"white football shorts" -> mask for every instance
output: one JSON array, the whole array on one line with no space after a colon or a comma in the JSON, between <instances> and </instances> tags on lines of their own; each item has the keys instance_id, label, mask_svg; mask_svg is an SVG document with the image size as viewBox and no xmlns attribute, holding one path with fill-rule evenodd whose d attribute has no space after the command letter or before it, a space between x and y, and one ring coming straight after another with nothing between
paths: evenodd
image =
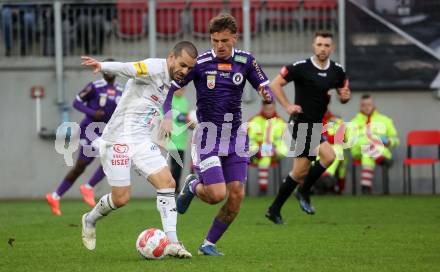
<instances>
[{"instance_id":1,"label":"white football shorts","mask_svg":"<svg viewBox=\"0 0 440 272\"><path fill-rule=\"evenodd\" d=\"M167 165L166 159L162 155L158 145L150 141L145 141L141 143L131 144L133 143L113 143L102 141L99 148L101 161L105 175L106 174L108 182L110 186L121 187L131 185L130 172L132 165L136 171L143 176L148 179L149 176L158 172Z\"/></svg>"}]
</instances>

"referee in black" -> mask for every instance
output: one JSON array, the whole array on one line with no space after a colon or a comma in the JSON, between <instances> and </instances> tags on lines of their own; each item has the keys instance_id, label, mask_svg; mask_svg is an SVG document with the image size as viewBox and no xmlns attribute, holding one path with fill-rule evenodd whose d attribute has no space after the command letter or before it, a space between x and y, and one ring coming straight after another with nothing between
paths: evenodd
<instances>
[{"instance_id":1,"label":"referee in black","mask_svg":"<svg viewBox=\"0 0 440 272\"><path fill-rule=\"evenodd\" d=\"M291 117L294 122L292 136L295 143L295 157L293 163L292 171L288 174L280 188L279 192L271 206L267 210L266 217L276 224L284 224L280 212L283 205L295 189L295 195L299 202L301 209L308 214L314 214L315 210L310 201L310 191L315 182L334 160L336 156L330 144L321 138L322 126L322 120L330 100L330 89L336 89L341 103L347 103L350 98L350 91L344 68L339 64L329 59L334 49L333 34L326 32L316 32L312 45L314 53L312 57L283 67L278 75L272 82L271 87L277 99ZM295 104L291 103L282 88L292 80L295 85ZM316 160L316 154L320 154L318 159L311 168L311 162Z\"/></svg>"}]
</instances>

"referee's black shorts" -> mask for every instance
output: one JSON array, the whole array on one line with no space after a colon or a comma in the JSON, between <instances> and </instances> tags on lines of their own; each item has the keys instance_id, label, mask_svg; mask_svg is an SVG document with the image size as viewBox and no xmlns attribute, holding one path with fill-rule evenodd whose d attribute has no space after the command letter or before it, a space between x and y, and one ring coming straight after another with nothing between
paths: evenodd
<instances>
[{"instance_id":1,"label":"referee's black shorts","mask_svg":"<svg viewBox=\"0 0 440 272\"><path fill-rule=\"evenodd\" d=\"M300 120L293 120L292 139L292 143L291 148L294 148L294 157L307 157L311 161L316 160L317 152L316 154L317 148L321 143L325 141L322 134L322 123L304 122ZM292 125L292 123L289 124Z\"/></svg>"}]
</instances>

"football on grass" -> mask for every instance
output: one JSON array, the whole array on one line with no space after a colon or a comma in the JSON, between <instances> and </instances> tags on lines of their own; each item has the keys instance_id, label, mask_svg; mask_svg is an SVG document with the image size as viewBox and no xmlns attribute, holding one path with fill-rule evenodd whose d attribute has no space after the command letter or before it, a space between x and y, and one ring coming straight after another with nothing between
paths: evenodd
<instances>
[{"instance_id":1,"label":"football on grass","mask_svg":"<svg viewBox=\"0 0 440 272\"><path fill-rule=\"evenodd\" d=\"M162 259L165 255L165 248L170 242L167 236L162 230L154 228L150 228L143 231L138 237L136 243L136 248L139 253L143 257L147 259Z\"/></svg>"}]
</instances>

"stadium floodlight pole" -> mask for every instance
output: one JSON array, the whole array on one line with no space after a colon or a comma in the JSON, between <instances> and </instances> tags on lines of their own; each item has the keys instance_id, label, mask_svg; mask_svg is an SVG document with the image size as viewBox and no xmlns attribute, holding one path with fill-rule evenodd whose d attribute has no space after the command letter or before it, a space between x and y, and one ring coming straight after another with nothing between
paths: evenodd
<instances>
[{"instance_id":1,"label":"stadium floodlight pole","mask_svg":"<svg viewBox=\"0 0 440 272\"><path fill-rule=\"evenodd\" d=\"M250 0L243 0L242 4L243 6L243 44L244 50L250 52L251 50L251 36L250 17Z\"/></svg>"},{"instance_id":2,"label":"stadium floodlight pole","mask_svg":"<svg viewBox=\"0 0 440 272\"><path fill-rule=\"evenodd\" d=\"M156 57L157 34L156 31L156 0L149 0L149 7L148 11L149 19L149 58L153 58Z\"/></svg>"},{"instance_id":3,"label":"stadium floodlight pole","mask_svg":"<svg viewBox=\"0 0 440 272\"><path fill-rule=\"evenodd\" d=\"M242 0L243 12L243 23L242 21L243 27L243 49L246 51L250 52L251 50L251 36L250 15L250 0ZM244 96L243 100L247 103L249 103L255 100L255 93L249 90L250 88L248 83L245 88Z\"/></svg>"},{"instance_id":4,"label":"stadium floodlight pole","mask_svg":"<svg viewBox=\"0 0 440 272\"><path fill-rule=\"evenodd\" d=\"M63 61L62 28L62 20L61 16L62 10L61 12L62 5L60 1L54 1L55 33L55 67L56 73L57 95L57 103L60 109L62 122L68 122L69 120L68 112L67 108L65 104L65 95L63 75Z\"/></svg>"},{"instance_id":5,"label":"stadium floodlight pole","mask_svg":"<svg viewBox=\"0 0 440 272\"><path fill-rule=\"evenodd\" d=\"M345 48L346 42L346 22L345 17L346 13L345 4L345 0L338 0L338 21L339 41L339 46L338 44L339 50L339 60L340 64L344 67L346 67L346 52Z\"/></svg>"}]
</instances>

